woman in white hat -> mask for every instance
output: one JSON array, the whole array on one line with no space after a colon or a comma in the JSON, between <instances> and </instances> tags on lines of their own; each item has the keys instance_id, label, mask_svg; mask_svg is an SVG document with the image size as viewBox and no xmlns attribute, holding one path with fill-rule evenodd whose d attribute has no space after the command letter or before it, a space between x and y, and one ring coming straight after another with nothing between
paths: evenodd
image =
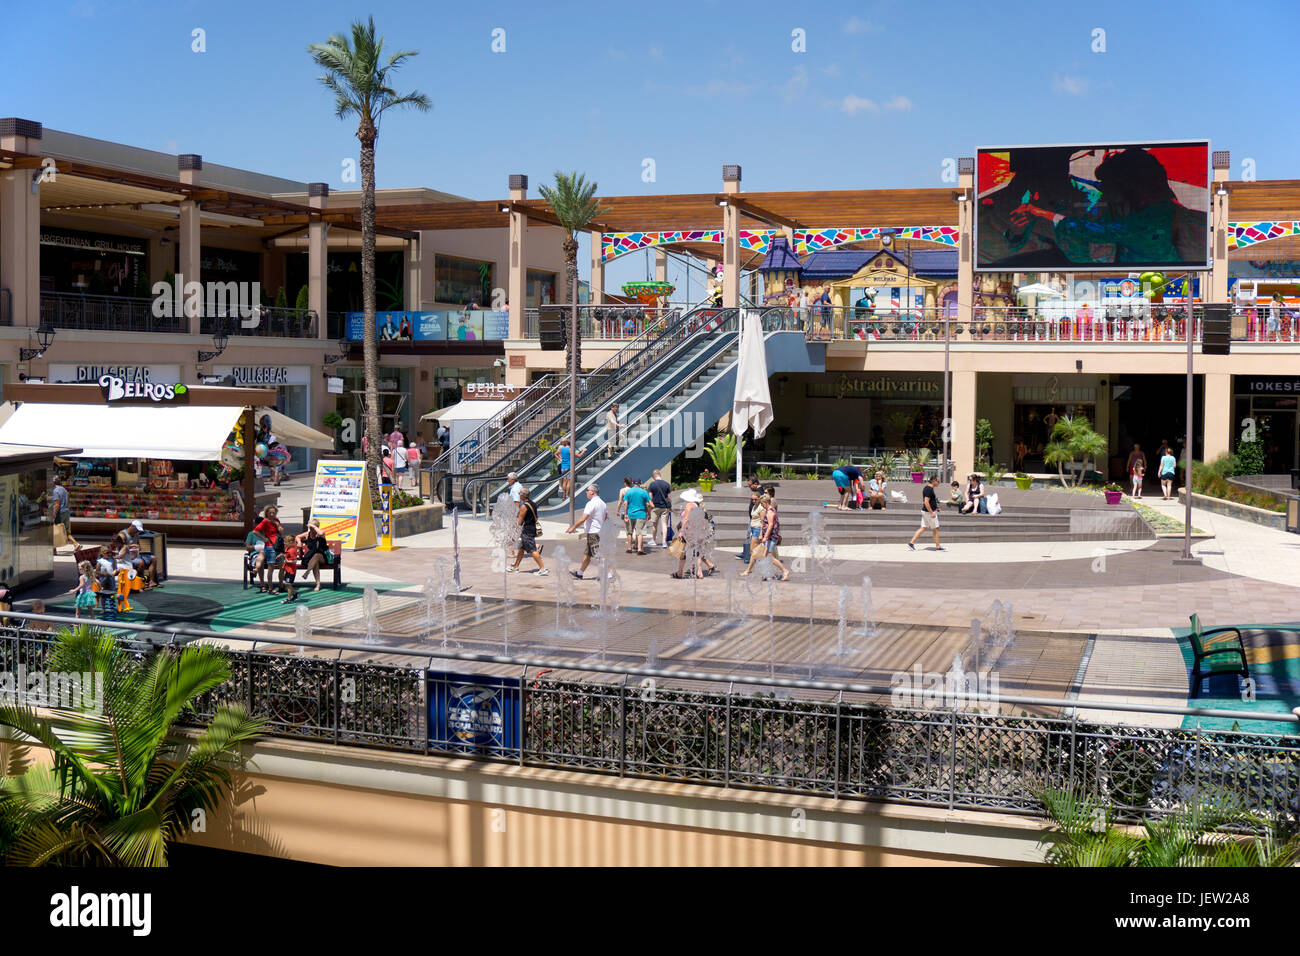
<instances>
[{"instance_id":1,"label":"woman in white hat","mask_svg":"<svg viewBox=\"0 0 1300 956\"><path fill-rule=\"evenodd\" d=\"M681 514L678 532L675 541L680 539L683 543L679 556L679 567L671 576L679 579L689 577L685 572L688 555L692 560L694 576L701 578L707 576L703 568L707 566L707 574L712 575L717 568L704 554L705 546L713 531L709 518L702 508L703 496L697 489L691 488L681 493L680 499L684 504Z\"/></svg>"}]
</instances>

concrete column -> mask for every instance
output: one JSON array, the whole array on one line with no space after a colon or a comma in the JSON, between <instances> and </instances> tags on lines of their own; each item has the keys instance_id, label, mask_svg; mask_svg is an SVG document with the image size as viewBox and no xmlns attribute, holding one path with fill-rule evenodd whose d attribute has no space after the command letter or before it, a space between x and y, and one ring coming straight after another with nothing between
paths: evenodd
<instances>
[{"instance_id":1,"label":"concrete column","mask_svg":"<svg viewBox=\"0 0 1300 956\"><path fill-rule=\"evenodd\" d=\"M1216 195L1216 190L1228 181L1230 173L1230 151L1214 151L1212 159L1213 177L1211 192L1212 213L1211 220L1212 229L1211 244L1211 268L1208 291L1203 290L1203 302L1228 303L1228 287L1229 271L1228 246L1229 195Z\"/></svg>"},{"instance_id":2,"label":"concrete column","mask_svg":"<svg viewBox=\"0 0 1300 956\"><path fill-rule=\"evenodd\" d=\"M668 261L667 252L662 248L655 248L655 281L663 282L667 281L668 269Z\"/></svg>"},{"instance_id":3,"label":"concrete column","mask_svg":"<svg viewBox=\"0 0 1300 956\"><path fill-rule=\"evenodd\" d=\"M958 193L965 197L965 201L958 201L959 254L958 265L958 305L955 322L963 327L964 333L960 338L968 337L973 315L974 274L973 220L975 209L974 170L974 158L959 158L958 163Z\"/></svg>"},{"instance_id":4,"label":"concrete column","mask_svg":"<svg viewBox=\"0 0 1300 956\"><path fill-rule=\"evenodd\" d=\"M418 238L405 241L404 250L404 309L408 311L418 311L421 307L421 280L422 268L420 242ZM491 301L483 305L491 306Z\"/></svg>"},{"instance_id":5,"label":"concrete column","mask_svg":"<svg viewBox=\"0 0 1300 956\"><path fill-rule=\"evenodd\" d=\"M603 261L601 259L601 252L603 240L603 232L593 231L589 233L591 249L590 303L594 305L604 304L604 284L605 278Z\"/></svg>"},{"instance_id":6,"label":"concrete column","mask_svg":"<svg viewBox=\"0 0 1300 956\"><path fill-rule=\"evenodd\" d=\"M420 230L418 247L419 251L419 265L420 279L419 283L420 299L419 309L433 309L436 298L434 267L435 263L435 245L432 230Z\"/></svg>"},{"instance_id":7,"label":"concrete column","mask_svg":"<svg viewBox=\"0 0 1300 956\"><path fill-rule=\"evenodd\" d=\"M190 298L185 292L185 285L201 282L201 245L200 206L196 201L185 200L180 203L180 214L178 240L179 252L178 275L183 299L187 304ZM182 154L177 157L180 183L197 187L201 179L202 157L196 154ZM189 317L189 330L191 334L201 334L202 307Z\"/></svg>"},{"instance_id":8,"label":"concrete column","mask_svg":"<svg viewBox=\"0 0 1300 956\"><path fill-rule=\"evenodd\" d=\"M1203 448L1204 461L1209 462L1232 449L1233 420L1232 374L1224 372L1207 372L1204 376L1204 406L1202 414L1204 443Z\"/></svg>"},{"instance_id":9,"label":"concrete column","mask_svg":"<svg viewBox=\"0 0 1300 956\"><path fill-rule=\"evenodd\" d=\"M952 371L952 456L957 476L965 476L974 471L976 451L975 444L975 428L977 416L977 372L964 371Z\"/></svg>"},{"instance_id":10,"label":"concrete column","mask_svg":"<svg viewBox=\"0 0 1300 956\"><path fill-rule=\"evenodd\" d=\"M12 325L35 327L40 324L40 300L39 296L40 254L39 236L40 218L39 183L43 169L18 167L0 172L0 288L8 289ZM0 149L40 155L43 128L39 122L10 117L0 119Z\"/></svg>"},{"instance_id":11,"label":"concrete column","mask_svg":"<svg viewBox=\"0 0 1300 956\"><path fill-rule=\"evenodd\" d=\"M322 221L318 213L313 212L308 227L308 308L316 311L318 333L322 338L327 334L328 282L328 224ZM326 182L308 183L308 205L314 210L324 211L328 206L329 187ZM294 293L290 290L286 290L290 298Z\"/></svg>"},{"instance_id":12,"label":"concrete column","mask_svg":"<svg viewBox=\"0 0 1300 956\"><path fill-rule=\"evenodd\" d=\"M525 322L524 317L526 302L526 274L527 270L526 247L527 215L513 207L509 215L509 264L507 292L509 313L509 339L520 339L524 337ZM510 202L520 202L525 199L528 185L528 176L521 174L511 174L508 182ZM566 287L556 295L557 301L567 301L571 293ZM563 287L568 283L562 273L557 282Z\"/></svg>"},{"instance_id":13,"label":"concrete column","mask_svg":"<svg viewBox=\"0 0 1300 956\"><path fill-rule=\"evenodd\" d=\"M739 235L740 213L734 204L729 203L723 210L723 269L723 306L729 308L739 307ZM723 165L723 193L729 196L739 195L741 178L741 167L737 165Z\"/></svg>"}]
</instances>

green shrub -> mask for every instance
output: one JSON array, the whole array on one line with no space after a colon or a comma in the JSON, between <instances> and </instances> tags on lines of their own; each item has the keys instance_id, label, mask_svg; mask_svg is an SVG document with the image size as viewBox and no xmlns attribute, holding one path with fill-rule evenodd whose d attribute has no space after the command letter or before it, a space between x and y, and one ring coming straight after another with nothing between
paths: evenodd
<instances>
[{"instance_id":1,"label":"green shrub","mask_svg":"<svg viewBox=\"0 0 1300 956\"><path fill-rule=\"evenodd\" d=\"M303 285L300 289L297 296L295 304L295 308L299 310L307 310L310 306L310 299L309 290L307 285Z\"/></svg>"},{"instance_id":2,"label":"green shrub","mask_svg":"<svg viewBox=\"0 0 1300 956\"><path fill-rule=\"evenodd\" d=\"M1251 442L1242 441L1238 443L1236 457L1236 475L1257 475L1263 473L1265 464L1263 442L1258 440Z\"/></svg>"}]
</instances>

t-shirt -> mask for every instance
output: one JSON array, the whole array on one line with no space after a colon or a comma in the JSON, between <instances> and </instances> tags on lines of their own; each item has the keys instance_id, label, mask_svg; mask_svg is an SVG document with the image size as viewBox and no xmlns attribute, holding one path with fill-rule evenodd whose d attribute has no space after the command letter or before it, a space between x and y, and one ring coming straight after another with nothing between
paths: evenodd
<instances>
[{"instance_id":1,"label":"t-shirt","mask_svg":"<svg viewBox=\"0 0 1300 956\"><path fill-rule=\"evenodd\" d=\"M599 534L602 526L607 517L607 507L605 502L598 497L593 497L587 503L583 510L584 516L583 531L588 534Z\"/></svg>"},{"instance_id":2,"label":"t-shirt","mask_svg":"<svg viewBox=\"0 0 1300 956\"><path fill-rule=\"evenodd\" d=\"M388 436L388 442L391 447L395 447L400 444L404 444L402 433L396 430Z\"/></svg>"},{"instance_id":3,"label":"t-shirt","mask_svg":"<svg viewBox=\"0 0 1300 956\"><path fill-rule=\"evenodd\" d=\"M874 478L869 481L869 488L872 493L883 493L884 487L884 481L879 479Z\"/></svg>"},{"instance_id":4,"label":"t-shirt","mask_svg":"<svg viewBox=\"0 0 1300 956\"><path fill-rule=\"evenodd\" d=\"M662 479L655 479L648 483L646 489L650 494L654 507L666 509L671 508L671 488L669 484Z\"/></svg>"},{"instance_id":5,"label":"t-shirt","mask_svg":"<svg viewBox=\"0 0 1300 956\"><path fill-rule=\"evenodd\" d=\"M277 525L268 519L262 519L252 530L260 535L269 543L274 544L278 535Z\"/></svg>"},{"instance_id":6,"label":"t-shirt","mask_svg":"<svg viewBox=\"0 0 1300 956\"><path fill-rule=\"evenodd\" d=\"M1171 475L1176 472L1177 464L1177 460L1172 454L1167 452L1161 459L1160 464L1160 470L1162 475Z\"/></svg>"},{"instance_id":7,"label":"t-shirt","mask_svg":"<svg viewBox=\"0 0 1300 956\"><path fill-rule=\"evenodd\" d=\"M407 450L403 447L399 445L394 448L393 455L394 466L399 470L405 469L408 463L408 457Z\"/></svg>"},{"instance_id":8,"label":"t-shirt","mask_svg":"<svg viewBox=\"0 0 1300 956\"><path fill-rule=\"evenodd\" d=\"M852 465L842 465L839 469L851 482L855 482L861 480L863 476L861 471L856 467Z\"/></svg>"},{"instance_id":9,"label":"t-shirt","mask_svg":"<svg viewBox=\"0 0 1300 956\"><path fill-rule=\"evenodd\" d=\"M922 510L937 513L938 500L935 488L928 484L923 487L923 492Z\"/></svg>"},{"instance_id":10,"label":"t-shirt","mask_svg":"<svg viewBox=\"0 0 1300 956\"><path fill-rule=\"evenodd\" d=\"M521 497L522 485L518 480L508 487L508 492L512 501L517 504L521 502Z\"/></svg>"},{"instance_id":11,"label":"t-shirt","mask_svg":"<svg viewBox=\"0 0 1300 956\"><path fill-rule=\"evenodd\" d=\"M648 517L647 509L651 502L651 495L643 488L635 486L626 490L623 497L626 508L627 517L635 519L643 519Z\"/></svg>"},{"instance_id":12,"label":"t-shirt","mask_svg":"<svg viewBox=\"0 0 1300 956\"><path fill-rule=\"evenodd\" d=\"M562 446L559 448L560 468L562 472L566 472L570 470L570 448L567 446Z\"/></svg>"},{"instance_id":13,"label":"t-shirt","mask_svg":"<svg viewBox=\"0 0 1300 956\"><path fill-rule=\"evenodd\" d=\"M68 514L69 500L69 493L63 485L55 485L51 493L53 501L57 506L57 512L60 516Z\"/></svg>"}]
</instances>

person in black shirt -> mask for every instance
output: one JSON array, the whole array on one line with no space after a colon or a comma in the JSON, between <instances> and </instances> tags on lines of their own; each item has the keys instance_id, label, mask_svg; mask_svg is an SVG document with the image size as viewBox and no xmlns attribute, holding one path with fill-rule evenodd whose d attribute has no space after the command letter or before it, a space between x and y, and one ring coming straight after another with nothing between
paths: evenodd
<instances>
[{"instance_id":1,"label":"person in black shirt","mask_svg":"<svg viewBox=\"0 0 1300 956\"><path fill-rule=\"evenodd\" d=\"M663 480L659 470L654 470L652 474L652 480L645 485L645 490L650 493L653 510L650 527L651 535L654 545L661 546L665 545L666 529L672 519L671 486ZM665 531L660 533L660 521L664 521Z\"/></svg>"},{"instance_id":2,"label":"person in black shirt","mask_svg":"<svg viewBox=\"0 0 1300 956\"><path fill-rule=\"evenodd\" d=\"M847 496L850 507L856 508L858 495L866 493L863 484L863 472L852 464L845 464L838 469L849 479Z\"/></svg>"},{"instance_id":3,"label":"person in black shirt","mask_svg":"<svg viewBox=\"0 0 1300 956\"><path fill-rule=\"evenodd\" d=\"M541 558L541 548L536 542L538 517L536 507L531 500L531 492L523 487L519 493L520 508L516 517L521 530L519 547L513 565L506 569L512 572L517 570L524 556L529 555L538 567L534 573L545 576L549 573Z\"/></svg>"},{"instance_id":4,"label":"person in black shirt","mask_svg":"<svg viewBox=\"0 0 1300 956\"><path fill-rule=\"evenodd\" d=\"M923 489L922 514L922 520L921 524L908 543L908 548L915 551L915 541L927 530L932 531L936 550L941 551L946 550L940 545L938 510L938 500L936 489L940 478L936 473L929 481Z\"/></svg>"},{"instance_id":5,"label":"person in black shirt","mask_svg":"<svg viewBox=\"0 0 1300 956\"><path fill-rule=\"evenodd\" d=\"M320 572L322 568L330 566L333 561L333 553L326 537L321 531L318 521L314 519L309 522L305 532L297 536L294 542L297 548L298 562L305 570L313 574L315 582L314 592L321 589Z\"/></svg>"}]
</instances>

